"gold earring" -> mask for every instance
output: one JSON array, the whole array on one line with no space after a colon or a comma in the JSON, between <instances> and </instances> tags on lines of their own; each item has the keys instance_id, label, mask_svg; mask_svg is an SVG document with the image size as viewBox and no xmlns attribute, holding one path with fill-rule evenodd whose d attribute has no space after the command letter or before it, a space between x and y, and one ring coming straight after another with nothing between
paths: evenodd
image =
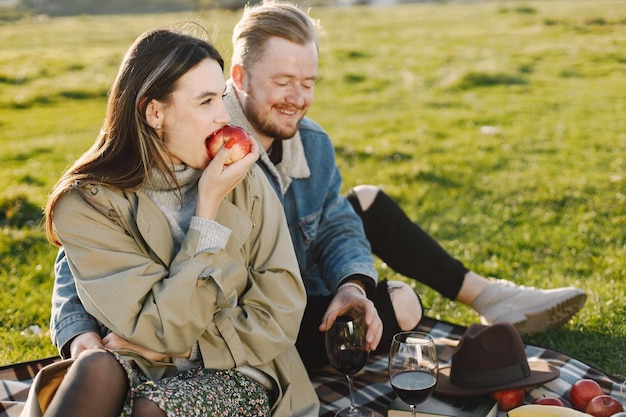
<instances>
[{"instance_id":1,"label":"gold earring","mask_svg":"<svg viewBox=\"0 0 626 417\"><path fill-rule=\"evenodd\" d=\"M156 128L157 130L161 130L162 129L162 125L161 124L157 124Z\"/></svg>"}]
</instances>

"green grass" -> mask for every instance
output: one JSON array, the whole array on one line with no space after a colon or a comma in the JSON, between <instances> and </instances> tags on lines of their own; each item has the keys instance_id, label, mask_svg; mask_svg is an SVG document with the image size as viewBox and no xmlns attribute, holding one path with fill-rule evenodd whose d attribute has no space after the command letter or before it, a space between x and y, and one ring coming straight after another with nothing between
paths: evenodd
<instances>
[{"instance_id":1,"label":"green grass","mask_svg":"<svg viewBox=\"0 0 626 417\"><path fill-rule=\"evenodd\" d=\"M560 350L610 374L626 376L626 277L626 117L626 11L621 0L530 1L415 4L381 8L312 8L312 15L321 19L325 32L321 42L320 78L311 114L332 136L346 187L364 182L381 186L451 253L477 272L539 287L578 286L590 295L585 308L562 329L528 337L524 340ZM0 299L0 364L27 360L54 354L47 332L55 250L46 242L41 227L41 207L60 172L94 141L102 120L107 93L123 53L141 30L191 17L206 22L225 58L230 54L229 34L240 13L216 11L202 15L180 14L56 18L24 21L0 26L0 222L0 287L4 290ZM414 283L433 317L467 325L479 319L468 307L448 301L422 285ZM403 279L378 261L381 276L391 279ZM33 325L41 326L41 335L28 329Z\"/></svg>"}]
</instances>

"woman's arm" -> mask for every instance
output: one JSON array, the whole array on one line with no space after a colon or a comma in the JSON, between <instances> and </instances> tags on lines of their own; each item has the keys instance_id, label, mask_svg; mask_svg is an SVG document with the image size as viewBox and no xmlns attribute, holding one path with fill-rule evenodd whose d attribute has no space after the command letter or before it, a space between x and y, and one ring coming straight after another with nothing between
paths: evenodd
<instances>
[{"instance_id":1,"label":"woman's arm","mask_svg":"<svg viewBox=\"0 0 626 417\"><path fill-rule=\"evenodd\" d=\"M253 187L252 227L250 231L250 237L244 247L250 260L248 280L245 290L239 295L239 300L228 307L224 306L217 311L214 322L218 333L208 332L203 335L200 345L206 367L240 366L245 364L256 366L267 363L295 344L306 302L306 294L282 207L272 188L260 169L255 169L249 186ZM244 197L242 193L234 193L233 202L237 204L237 200Z\"/></svg>"},{"instance_id":2,"label":"woman's arm","mask_svg":"<svg viewBox=\"0 0 626 417\"><path fill-rule=\"evenodd\" d=\"M155 351L175 355L186 352L210 324L214 313L219 286L212 280L199 281L208 265L230 265L235 263L224 250L207 259L195 256L189 248L199 239L198 233L191 231L183 244L184 252L177 255L181 259L186 258L178 270L172 273L168 268L173 246L168 226L160 210L145 196L135 201L127 195L100 187L87 190L90 204L85 201L78 191L73 191L64 196L55 207L54 224L67 254L68 263L75 280L77 291L86 310L113 332L126 339ZM107 211L93 207L107 207ZM139 220L135 222L135 212Z\"/></svg>"}]
</instances>

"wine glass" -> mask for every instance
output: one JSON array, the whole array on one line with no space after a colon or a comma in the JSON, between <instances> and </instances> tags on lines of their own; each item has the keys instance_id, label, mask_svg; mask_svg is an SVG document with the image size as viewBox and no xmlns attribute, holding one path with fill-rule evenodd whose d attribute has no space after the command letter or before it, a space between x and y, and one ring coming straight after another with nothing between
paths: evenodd
<instances>
[{"instance_id":1,"label":"wine glass","mask_svg":"<svg viewBox=\"0 0 626 417\"><path fill-rule=\"evenodd\" d=\"M362 317L353 313L353 316L344 315L337 317L331 327L326 331L325 338L325 343L326 351L330 364L337 370L344 374L348 380L350 395L351 405L338 411L335 415L337 417L373 417L373 411L365 406L356 406L353 385L353 375L360 370L361 370L367 361L369 353L365 348L366 344L366 333L367 329Z\"/></svg>"},{"instance_id":2,"label":"wine glass","mask_svg":"<svg viewBox=\"0 0 626 417\"><path fill-rule=\"evenodd\" d=\"M389 374L390 384L399 398L410 406L412 416L415 417L415 406L427 400L434 390L437 381L438 369L438 359L434 339L429 334L421 332L402 332L394 335L389 354Z\"/></svg>"}]
</instances>

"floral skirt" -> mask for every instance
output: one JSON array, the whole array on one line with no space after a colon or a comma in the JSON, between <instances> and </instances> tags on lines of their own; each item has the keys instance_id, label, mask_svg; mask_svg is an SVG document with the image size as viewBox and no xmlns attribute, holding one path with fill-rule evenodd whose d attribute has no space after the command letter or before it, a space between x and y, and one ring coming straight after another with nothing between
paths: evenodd
<instances>
[{"instance_id":1,"label":"floral skirt","mask_svg":"<svg viewBox=\"0 0 626 417\"><path fill-rule=\"evenodd\" d=\"M145 398L154 402L170 417L238 416L243 417L264 417L270 415L270 400L264 386L255 380L235 370L219 370L196 368L184 371L173 377L164 378L158 381L149 380L139 371L131 367L129 363L119 356L112 352L126 371L130 385L130 391L125 403L120 417L129 417L132 412L133 401L137 398Z\"/></svg>"}]
</instances>

